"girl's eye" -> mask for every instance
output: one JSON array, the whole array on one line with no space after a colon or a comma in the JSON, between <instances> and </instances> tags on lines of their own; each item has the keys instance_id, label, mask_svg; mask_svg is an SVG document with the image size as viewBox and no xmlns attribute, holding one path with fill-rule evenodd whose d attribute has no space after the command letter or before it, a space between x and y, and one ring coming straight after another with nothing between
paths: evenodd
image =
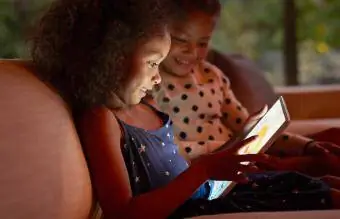
<instances>
[{"instance_id":1,"label":"girl's eye","mask_svg":"<svg viewBox=\"0 0 340 219\"><path fill-rule=\"evenodd\" d=\"M158 64L154 62L149 61L148 64L150 68L154 68L158 66Z\"/></svg>"},{"instance_id":2,"label":"girl's eye","mask_svg":"<svg viewBox=\"0 0 340 219\"><path fill-rule=\"evenodd\" d=\"M199 43L199 46L203 48L206 48L208 45L208 43Z\"/></svg>"},{"instance_id":3,"label":"girl's eye","mask_svg":"<svg viewBox=\"0 0 340 219\"><path fill-rule=\"evenodd\" d=\"M186 43L186 40L185 39L181 39L176 37L172 37L172 41L173 40L180 43Z\"/></svg>"}]
</instances>

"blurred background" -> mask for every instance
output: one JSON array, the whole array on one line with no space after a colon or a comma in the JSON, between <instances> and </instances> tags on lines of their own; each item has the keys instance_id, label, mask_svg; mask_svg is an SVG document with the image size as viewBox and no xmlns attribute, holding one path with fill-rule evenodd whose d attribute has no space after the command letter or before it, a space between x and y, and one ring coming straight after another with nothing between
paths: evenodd
<instances>
[{"instance_id":1,"label":"blurred background","mask_svg":"<svg viewBox=\"0 0 340 219\"><path fill-rule=\"evenodd\" d=\"M237 53L245 55L256 63L263 70L266 77L273 85L307 85L340 83L340 8L340 0L220 0L223 5L221 17L212 41L212 47L224 53ZM30 28L34 22L46 8L52 0L0 0L0 58L29 58L26 40L30 34Z\"/></svg>"}]
</instances>

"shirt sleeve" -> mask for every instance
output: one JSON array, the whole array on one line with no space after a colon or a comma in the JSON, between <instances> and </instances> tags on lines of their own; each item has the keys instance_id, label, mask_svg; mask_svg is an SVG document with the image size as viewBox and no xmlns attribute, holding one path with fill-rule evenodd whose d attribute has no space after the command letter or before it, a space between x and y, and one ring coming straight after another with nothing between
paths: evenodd
<instances>
[{"instance_id":1,"label":"shirt sleeve","mask_svg":"<svg viewBox=\"0 0 340 219\"><path fill-rule=\"evenodd\" d=\"M228 78L227 78L219 69L217 73L220 75L221 81L221 88L220 88L223 94L223 100L221 105L222 121L227 127L231 129L235 132L237 133L241 131L242 131L249 116L249 114L246 108L242 106L240 102L236 97L233 92L230 86L230 82Z\"/></svg>"}]
</instances>

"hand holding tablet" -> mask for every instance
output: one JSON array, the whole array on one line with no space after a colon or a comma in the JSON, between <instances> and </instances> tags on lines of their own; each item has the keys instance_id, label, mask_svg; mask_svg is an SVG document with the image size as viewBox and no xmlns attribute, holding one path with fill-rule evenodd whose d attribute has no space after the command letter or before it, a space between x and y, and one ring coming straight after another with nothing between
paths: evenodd
<instances>
[{"instance_id":1,"label":"hand holding tablet","mask_svg":"<svg viewBox=\"0 0 340 219\"><path fill-rule=\"evenodd\" d=\"M240 139L245 139L251 136L257 135L258 137L257 139L246 146L242 148L238 151L238 154L255 154L260 152L264 152L282 132L288 125L290 120L288 112L284 101L282 97L279 97L278 99L268 111L243 137L241 135Z\"/></svg>"},{"instance_id":2,"label":"hand holding tablet","mask_svg":"<svg viewBox=\"0 0 340 219\"><path fill-rule=\"evenodd\" d=\"M262 117L257 123L246 132L235 138L233 142L229 142L224 146L217 150L218 151L233 147L243 140L247 139L252 136L257 136L257 138L253 141L244 146L237 151L237 154L256 154L265 151L276 139L288 125L290 120L289 116L283 97L279 97L278 99ZM226 195L233 187L236 183L229 181L216 181L215 185L212 187L212 191L209 197L210 200ZM242 164L247 164L247 162L243 162Z\"/></svg>"}]
</instances>

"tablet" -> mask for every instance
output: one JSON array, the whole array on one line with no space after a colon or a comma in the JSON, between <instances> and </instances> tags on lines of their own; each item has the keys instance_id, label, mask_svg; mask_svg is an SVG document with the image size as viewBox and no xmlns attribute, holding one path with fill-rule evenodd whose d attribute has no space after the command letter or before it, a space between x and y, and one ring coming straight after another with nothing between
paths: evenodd
<instances>
[{"instance_id":1,"label":"tablet","mask_svg":"<svg viewBox=\"0 0 340 219\"><path fill-rule=\"evenodd\" d=\"M277 101L273 104L266 114L240 139L245 139L258 134L258 138L249 144L245 146L238 151L238 154L254 154L266 151L268 148L287 127L289 123L290 119L288 111L286 105L282 96L280 96Z\"/></svg>"},{"instance_id":2,"label":"tablet","mask_svg":"<svg viewBox=\"0 0 340 219\"><path fill-rule=\"evenodd\" d=\"M255 135L259 135L257 139L243 147L236 153L241 154L254 154L266 151L269 147L279 136L288 125L290 120L289 114L287 110L286 105L282 96L280 96L276 102L272 105L264 116L247 132L237 137L231 144L227 144L230 148L235 143L248 138ZM214 185L212 187L212 193L209 197L210 200L214 199L227 194L232 189L235 184L234 182L226 181L214 181Z\"/></svg>"}]
</instances>

